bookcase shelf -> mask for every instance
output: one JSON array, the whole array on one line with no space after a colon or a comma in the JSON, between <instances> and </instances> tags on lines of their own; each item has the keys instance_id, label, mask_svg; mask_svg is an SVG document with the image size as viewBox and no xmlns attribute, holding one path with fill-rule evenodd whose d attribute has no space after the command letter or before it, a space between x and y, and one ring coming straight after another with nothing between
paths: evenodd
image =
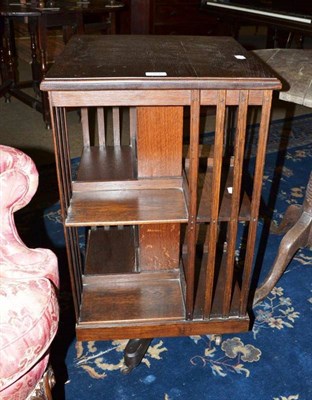
<instances>
[{"instance_id":1,"label":"bookcase shelf","mask_svg":"<svg viewBox=\"0 0 312 400\"><path fill-rule=\"evenodd\" d=\"M83 192L74 192L68 210L68 214L66 220L66 226L73 226L126 225L154 223L167 223L171 222L184 223L188 222L188 215L183 190L175 189L166 189L114 190ZM120 185L122 188L122 181Z\"/></svg>"},{"instance_id":2,"label":"bookcase shelf","mask_svg":"<svg viewBox=\"0 0 312 400\"><path fill-rule=\"evenodd\" d=\"M160 320L183 320L185 313L184 303L181 285L178 273L165 273L146 272L138 274L126 274L101 277L84 276L83 282L85 290L82 299L82 303L79 324L101 322L102 324L115 322L125 323L144 322L156 322Z\"/></svg>"}]
</instances>

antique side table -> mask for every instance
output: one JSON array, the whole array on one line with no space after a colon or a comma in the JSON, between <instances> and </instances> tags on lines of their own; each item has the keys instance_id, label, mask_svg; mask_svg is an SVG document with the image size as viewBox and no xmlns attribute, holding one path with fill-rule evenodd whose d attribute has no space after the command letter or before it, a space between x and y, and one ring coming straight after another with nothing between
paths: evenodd
<instances>
[{"instance_id":1,"label":"antique side table","mask_svg":"<svg viewBox=\"0 0 312 400\"><path fill-rule=\"evenodd\" d=\"M152 36L74 36L66 47L61 60L50 69L40 87L48 93L51 110L61 207L76 316L77 340L131 339L125 351L125 362L129 370L139 363L152 337L239 332L248 330L250 322L248 309L263 171L273 89L280 89L280 83L265 65L231 38L223 37ZM78 172L72 173L67 117L67 109L78 108L81 114L83 145ZM249 166L246 142L248 118L256 107L261 116L254 167ZM208 144L200 130L200 114L207 107L215 112L213 140ZM86 250L82 251L84 241Z\"/></svg>"}]
</instances>

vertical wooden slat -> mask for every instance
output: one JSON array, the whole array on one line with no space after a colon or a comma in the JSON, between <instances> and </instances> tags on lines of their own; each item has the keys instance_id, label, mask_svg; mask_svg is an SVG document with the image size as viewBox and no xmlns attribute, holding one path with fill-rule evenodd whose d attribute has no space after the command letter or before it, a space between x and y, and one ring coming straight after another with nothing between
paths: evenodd
<instances>
[{"instance_id":1,"label":"vertical wooden slat","mask_svg":"<svg viewBox=\"0 0 312 400\"><path fill-rule=\"evenodd\" d=\"M68 141L68 134L67 130L65 108L57 108L55 114L55 120L56 118L55 127L56 133L55 138L55 142L58 150L56 150L56 158L58 178L62 188L61 196L63 200L63 216L65 219L65 211L69 205L71 194L71 172L70 153Z\"/></svg>"},{"instance_id":2,"label":"vertical wooden slat","mask_svg":"<svg viewBox=\"0 0 312 400\"><path fill-rule=\"evenodd\" d=\"M137 118L136 111L136 107L129 107L129 117L130 135L130 144L133 148L135 145L136 136Z\"/></svg>"},{"instance_id":3,"label":"vertical wooden slat","mask_svg":"<svg viewBox=\"0 0 312 400\"><path fill-rule=\"evenodd\" d=\"M113 130L114 146L120 146L121 139L120 122L120 108L118 107L112 107L112 112L113 126Z\"/></svg>"},{"instance_id":4,"label":"vertical wooden slat","mask_svg":"<svg viewBox=\"0 0 312 400\"><path fill-rule=\"evenodd\" d=\"M50 111L52 126L55 133L53 136L55 153L57 174L62 218L64 222L71 195L71 162L68 138L68 134L65 109L61 108L55 108L51 107ZM64 227L64 233L71 284L76 320L79 318L81 290L82 291L81 275L79 278L82 271L82 264L78 240L74 241L71 234L69 234L68 229ZM78 271L76 269L78 265Z\"/></svg>"},{"instance_id":5,"label":"vertical wooden slat","mask_svg":"<svg viewBox=\"0 0 312 400\"><path fill-rule=\"evenodd\" d=\"M209 229L209 239L207 263L206 270L205 291L204 314L204 318L209 318L211 310L214 279L215 271L215 266L216 250L218 231L218 221L220 198L220 191L222 167L223 153L224 135L226 108L225 100L226 98L226 90L220 90L218 94L215 135L213 161L213 168L212 185L211 190L213 194L211 204L211 217Z\"/></svg>"},{"instance_id":6,"label":"vertical wooden slat","mask_svg":"<svg viewBox=\"0 0 312 400\"><path fill-rule=\"evenodd\" d=\"M228 226L227 237L226 271L225 283L222 312L223 317L227 317L229 314L232 295L234 266L238 223L240 200L241 186L243 166L245 141L247 121L248 101L248 91L241 90L239 97L239 103L237 127L236 131L234 147L234 161L233 182L230 219Z\"/></svg>"},{"instance_id":7,"label":"vertical wooden slat","mask_svg":"<svg viewBox=\"0 0 312 400\"><path fill-rule=\"evenodd\" d=\"M64 233L66 245L67 256L69 267L71 286L73 296L73 300L75 311L76 320L80 319L79 318L80 308L82 289L82 262L79 245L79 240L77 230L77 228L64 228Z\"/></svg>"},{"instance_id":8,"label":"vertical wooden slat","mask_svg":"<svg viewBox=\"0 0 312 400\"><path fill-rule=\"evenodd\" d=\"M259 132L259 136L257 150L256 162L253 181L253 188L251 206L251 215L248 232L245 261L242 282L240 304L240 315L243 316L246 314L251 276L255 242L257 230L258 218L258 213L261 197L263 173L265 158L266 146L269 128L271 104L272 100L272 91L266 89L263 93L263 98L261 118Z\"/></svg>"},{"instance_id":9,"label":"vertical wooden slat","mask_svg":"<svg viewBox=\"0 0 312 400\"><path fill-rule=\"evenodd\" d=\"M196 230L197 208L197 188L198 176L199 154L199 139L200 117L200 92L194 90L191 95L190 120L190 138L189 161L189 217L187 231L187 262L185 274L186 276L186 319L192 319L193 315L194 299L194 289L195 267L196 245Z\"/></svg>"},{"instance_id":10,"label":"vertical wooden slat","mask_svg":"<svg viewBox=\"0 0 312 400\"><path fill-rule=\"evenodd\" d=\"M97 107L97 122L98 134L98 138L99 146L105 146L105 127L104 108L102 107Z\"/></svg>"},{"instance_id":11,"label":"vertical wooden slat","mask_svg":"<svg viewBox=\"0 0 312 400\"><path fill-rule=\"evenodd\" d=\"M90 136L89 127L88 108L86 107L82 107L81 110L81 121L83 137L83 143L84 147L90 147Z\"/></svg>"},{"instance_id":12,"label":"vertical wooden slat","mask_svg":"<svg viewBox=\"0 0 312 400\"><path fill-rule=\"evenodd\" d=\"M69 204L69 197L64 192L63 184L62 169L61 155L58 149L61 143L60 140L60 117L59 119L60 109L58 108L53 109L50 105L50 111L52 128L55 133L53 136L54 148L55 150L56 168L58 184L60 200L61 212L62 217L65 218L65 212L66 208ZM68 197L68 201L66 201L66 197Z\"/></svg>"}]
</instances>

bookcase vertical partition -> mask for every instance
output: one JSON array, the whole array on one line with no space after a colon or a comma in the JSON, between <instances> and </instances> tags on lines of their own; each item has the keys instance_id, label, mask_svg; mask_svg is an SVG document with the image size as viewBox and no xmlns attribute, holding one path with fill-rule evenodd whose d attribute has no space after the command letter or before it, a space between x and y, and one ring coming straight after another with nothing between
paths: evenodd
<instances>
[{"instance_id":1,"label":"bookcase vertical partition","mask_svg":"<svg viewBox=\"0 0 312 400\"><path fill-rule=\"evenodd\" d=\"M280 82L264 65L231 38L221 37L150 36L75 36L66 47L62 56L49 71L41 86L49 95L61 207L76 318L77 340L100 340L128 338L138 345L152 337L243 332L249 329L249 303L263 171L273 89L280 89ZM81 118L82 151L78 171L72 172L68 112L76 108ZM250 136L247 128L255 114L260 128ZM204 115L213 126L210 134L203 134L202 125Z\"/></svg>"}]
</instances>

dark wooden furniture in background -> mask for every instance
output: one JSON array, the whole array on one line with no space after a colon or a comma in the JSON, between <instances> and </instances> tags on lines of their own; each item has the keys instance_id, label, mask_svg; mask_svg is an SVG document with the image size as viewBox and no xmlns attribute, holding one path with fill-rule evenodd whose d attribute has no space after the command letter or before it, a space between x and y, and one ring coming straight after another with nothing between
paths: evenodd
<instances>
[{"instance_id":1,"label":"dark wooden furniture in background","mask_svg":"<svg viewBox=\"0 0 312 400\"><path fill-rule=\"evenodd\" d=\"M210 16L200 10L200 0L126 0L128 17L130 20L129 32L133 34L171 34L194 35L210 35L215 32L217 19L213 16Z\"/></svg>"},{"instance_id":2,"label":"dark wooden furniture in background","mask_svg":"<svg viewBox=\"0 0 312 400\"><path fill-rule=\"evenodd\" d=\"M264 160L270 115L272 91L280 88L280 83L253 54L248 54L233 38L179 36L129 35L101 36L73 36L63 53L62 60L50 68L40 88L48 93L53 113L53 130L61 207L77 323L76 328L78 340L131 339L124 358L130 370L141 360L151 338L156 337L245 331L249 329L248 307ZM84 143L77 176L72 175L66 110L73 107L80 108ZM245 154L246 128L250 112L257 106L261 115L255 167L247 169ZM205 145L200 134L200 112L207 106L215 111L215 133L212 146ZM229 146L227 138L228 110L234 108L238 113L233 146ZM111 107L115 129L110 137L104 117ZM90 113L97 117L95 145L89 121ZM129 131L124 132L118 118L118 112L123 112L123 119L128 118ZM252 187L246 187L246 174L254 177ZM81 251L82 240L87 241L85 258ZM237 247L245 238L247 246Z\"/></svg>"},{"instance_id":3,"label":"dark wooden furniture in background","mask_svg":"<svg viewBox=\"0 0 312 400\"><path fill-rule=\"evenodd\" d=\"M46 96L40 92L39 85L48 69L47 56L47 44L50 29L61 29L63 33L63 39L65 44L74 33L83 33L91 17L96 17L105 22L107 33L116 33L116 14L124 8L123 1L97 0L92 0L85 3L78 3L74 1L57 1L51 0L45 4L38 1L24 4L7 0L0 0L0 56L2 84L0 94L17 98L43 114L43 118L47 126L50 126L50 119L49 108ZM32 62L31 60L32 79L26 82L19 82L18 64L16 51L14 25L17 21L26 23L29 31ZM31 95L22 89L33 87L35 95Z\"/></svg>"},{"instance_id":4,"label":"dark wooden furniture in background","mask_svg":"<svg viewBox=\"0 0 312 400\"><path fill-rule=\"evenodd\" d=\"M0 2L0 37L1 55L0 59L2 84L5 89L1 92L1 96L5 95L7 99L12 95L18 98L27 104L39 111L42 112L42 104L41 100L24 92L22 89L33 86L36 93L40 80L40 69L39 58L37 52L37 43L36 39L37 33L32 21L40 16L40 12L35 9L28 9L27 14L28 21L30 21L29 28L29 32L31 44L31 54L32 58L31 62L32 80L25 82L19 82L17 65L15 39L14 32L14 24L13 20L16 18L22 21L25 19L25 7L20 5L12 6L7 2Z\"/></svg>"},{"instance_id":5,"label":"dark wooden furniture in background","mask_svg":"<svg viewBox=\"0 0 312 400\"><path fill-rule=\"evenodd\" d=\"M290 46L294 34L299 34L301 46L304 35L312 36L312 6L310 0L298 0L294 2L293 0L201 0L202 10L206 10L207 14L218 17L220 29L224 26L231 29L233 37L237 37L240 26L246 23L256 25L264 25L268 27L267 42L266 48Z\"/></svg>"}]
</instances>

